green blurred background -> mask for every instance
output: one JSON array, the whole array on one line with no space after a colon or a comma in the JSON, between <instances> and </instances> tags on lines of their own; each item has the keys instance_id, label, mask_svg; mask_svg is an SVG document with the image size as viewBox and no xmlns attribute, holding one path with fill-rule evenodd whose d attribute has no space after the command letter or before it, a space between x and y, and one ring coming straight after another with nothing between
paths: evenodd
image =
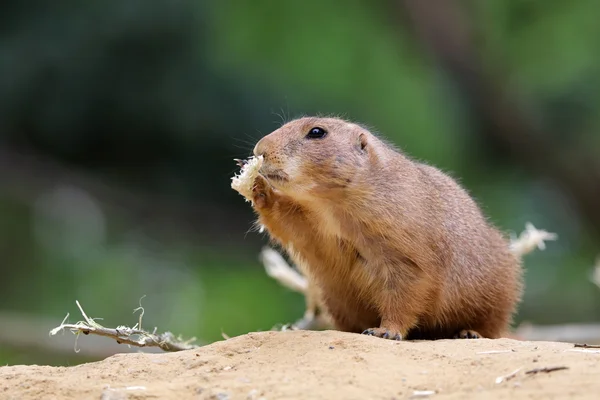
<instances>
[{"instance_id":1,"label":"green blurred background","mask_svg":"<svg viewBox=\"0 0 600 400\"><path fill-rule=\"evenodd\" d=\"M133 310L144 296L144 327L198 338L201 344L270 327L302 316L304 299L267 277L257 255L267 238L250 230L253 219L251 208L230 186L230 178L237 169L232 159L249 156L255 142L287 120L306 114L337 114L369 125L415 157L434 164L460 178L494 223L508 233L523 231L526 222L559 234L560 240L525 258L527 290L516 323L551 324L600 321L600 290L588 279L600 246L600 63L597 0L373 1L368 0L283 2L260 0L149 0L23 1L6 0L0 18L0 365L26 363L68 365L96 359L128 349L104 338L86 336L79 339L80 354L73 351L74 338L71 334L49 338L48 333L69 311L71 323L81 319L74 301L79 300L88 314L108 326L137 323Z\"/></svg>"}]
</instances>

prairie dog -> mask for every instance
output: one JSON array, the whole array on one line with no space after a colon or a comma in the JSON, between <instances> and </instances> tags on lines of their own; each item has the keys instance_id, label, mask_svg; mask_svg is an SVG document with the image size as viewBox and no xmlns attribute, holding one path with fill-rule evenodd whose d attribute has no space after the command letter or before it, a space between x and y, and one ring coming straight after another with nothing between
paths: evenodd
<instances>
[{"instance_id":1,"label":"prairie dog","mask_svg":"<svg viewBox=\"0 0 600 400\"><path fill-rule=\"evenodd\" d=\"M284 248L314 288L337 329L391 339L496 338L506 335L522 291L522 272L519 258L510 252L508 240L486 220L478 206L464 189L450 177L434 167L415 161L356 124L335 118L306 117L289 122L261 139L254 148L254 156L262 156L263 161L252 189L252 205L271 238Z\"/></svg>"}]
</instances>

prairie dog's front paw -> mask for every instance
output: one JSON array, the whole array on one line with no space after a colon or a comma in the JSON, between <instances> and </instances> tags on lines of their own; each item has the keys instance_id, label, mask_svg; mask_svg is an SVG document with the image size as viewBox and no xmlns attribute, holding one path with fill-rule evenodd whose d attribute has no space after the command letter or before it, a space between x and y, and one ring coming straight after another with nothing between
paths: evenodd
<instances>
[{"instance_id":1,"label":"prairie dog's front paw","mask_svg":"<svg viewBox=\"0 0 600 400\"><path fill-rule=\"evenodd\" d=\"M272 203L272 197L273 191L269 183L261 174L256 176L252 190L252 201L255 207L259 209L270 207Z\"/></svg>"}]
</instances>

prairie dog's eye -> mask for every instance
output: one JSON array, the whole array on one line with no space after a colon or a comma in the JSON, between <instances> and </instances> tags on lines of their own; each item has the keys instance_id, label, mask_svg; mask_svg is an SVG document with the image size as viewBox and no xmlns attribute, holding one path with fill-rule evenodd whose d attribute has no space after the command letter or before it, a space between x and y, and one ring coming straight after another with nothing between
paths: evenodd
<instances>
[{"instance_id":1,"label":"prairie dog's eye","mask_svg":"<svg viewBox=\"0 0 600 400\"><path fill-rule=\"evenodd\" d=\"M306 138L311 139L319 139L324 137L328 134L327 133L323 128L318 127L315 127L311 128L306 136Z\"/></svg>"}]
</instances>

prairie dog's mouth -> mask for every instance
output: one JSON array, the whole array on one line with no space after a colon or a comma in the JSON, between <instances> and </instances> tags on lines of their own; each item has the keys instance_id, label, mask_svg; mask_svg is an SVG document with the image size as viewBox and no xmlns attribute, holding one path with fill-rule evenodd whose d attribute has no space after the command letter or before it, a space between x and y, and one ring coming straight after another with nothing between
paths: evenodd
<instances>
[{"instance_id":1,"label":"prairie dog's mouth","mask_svg":"<svg viewBox=\"0 0 600 400\"><path fill-rule=\"evenodd\" d=\"M263 168L261 168L260 173L267 179L271 181L278 182L285 182L289 181L289 177L288 176L285 172L278 170L270 170Z\"/></svg>"}]
</instances>

